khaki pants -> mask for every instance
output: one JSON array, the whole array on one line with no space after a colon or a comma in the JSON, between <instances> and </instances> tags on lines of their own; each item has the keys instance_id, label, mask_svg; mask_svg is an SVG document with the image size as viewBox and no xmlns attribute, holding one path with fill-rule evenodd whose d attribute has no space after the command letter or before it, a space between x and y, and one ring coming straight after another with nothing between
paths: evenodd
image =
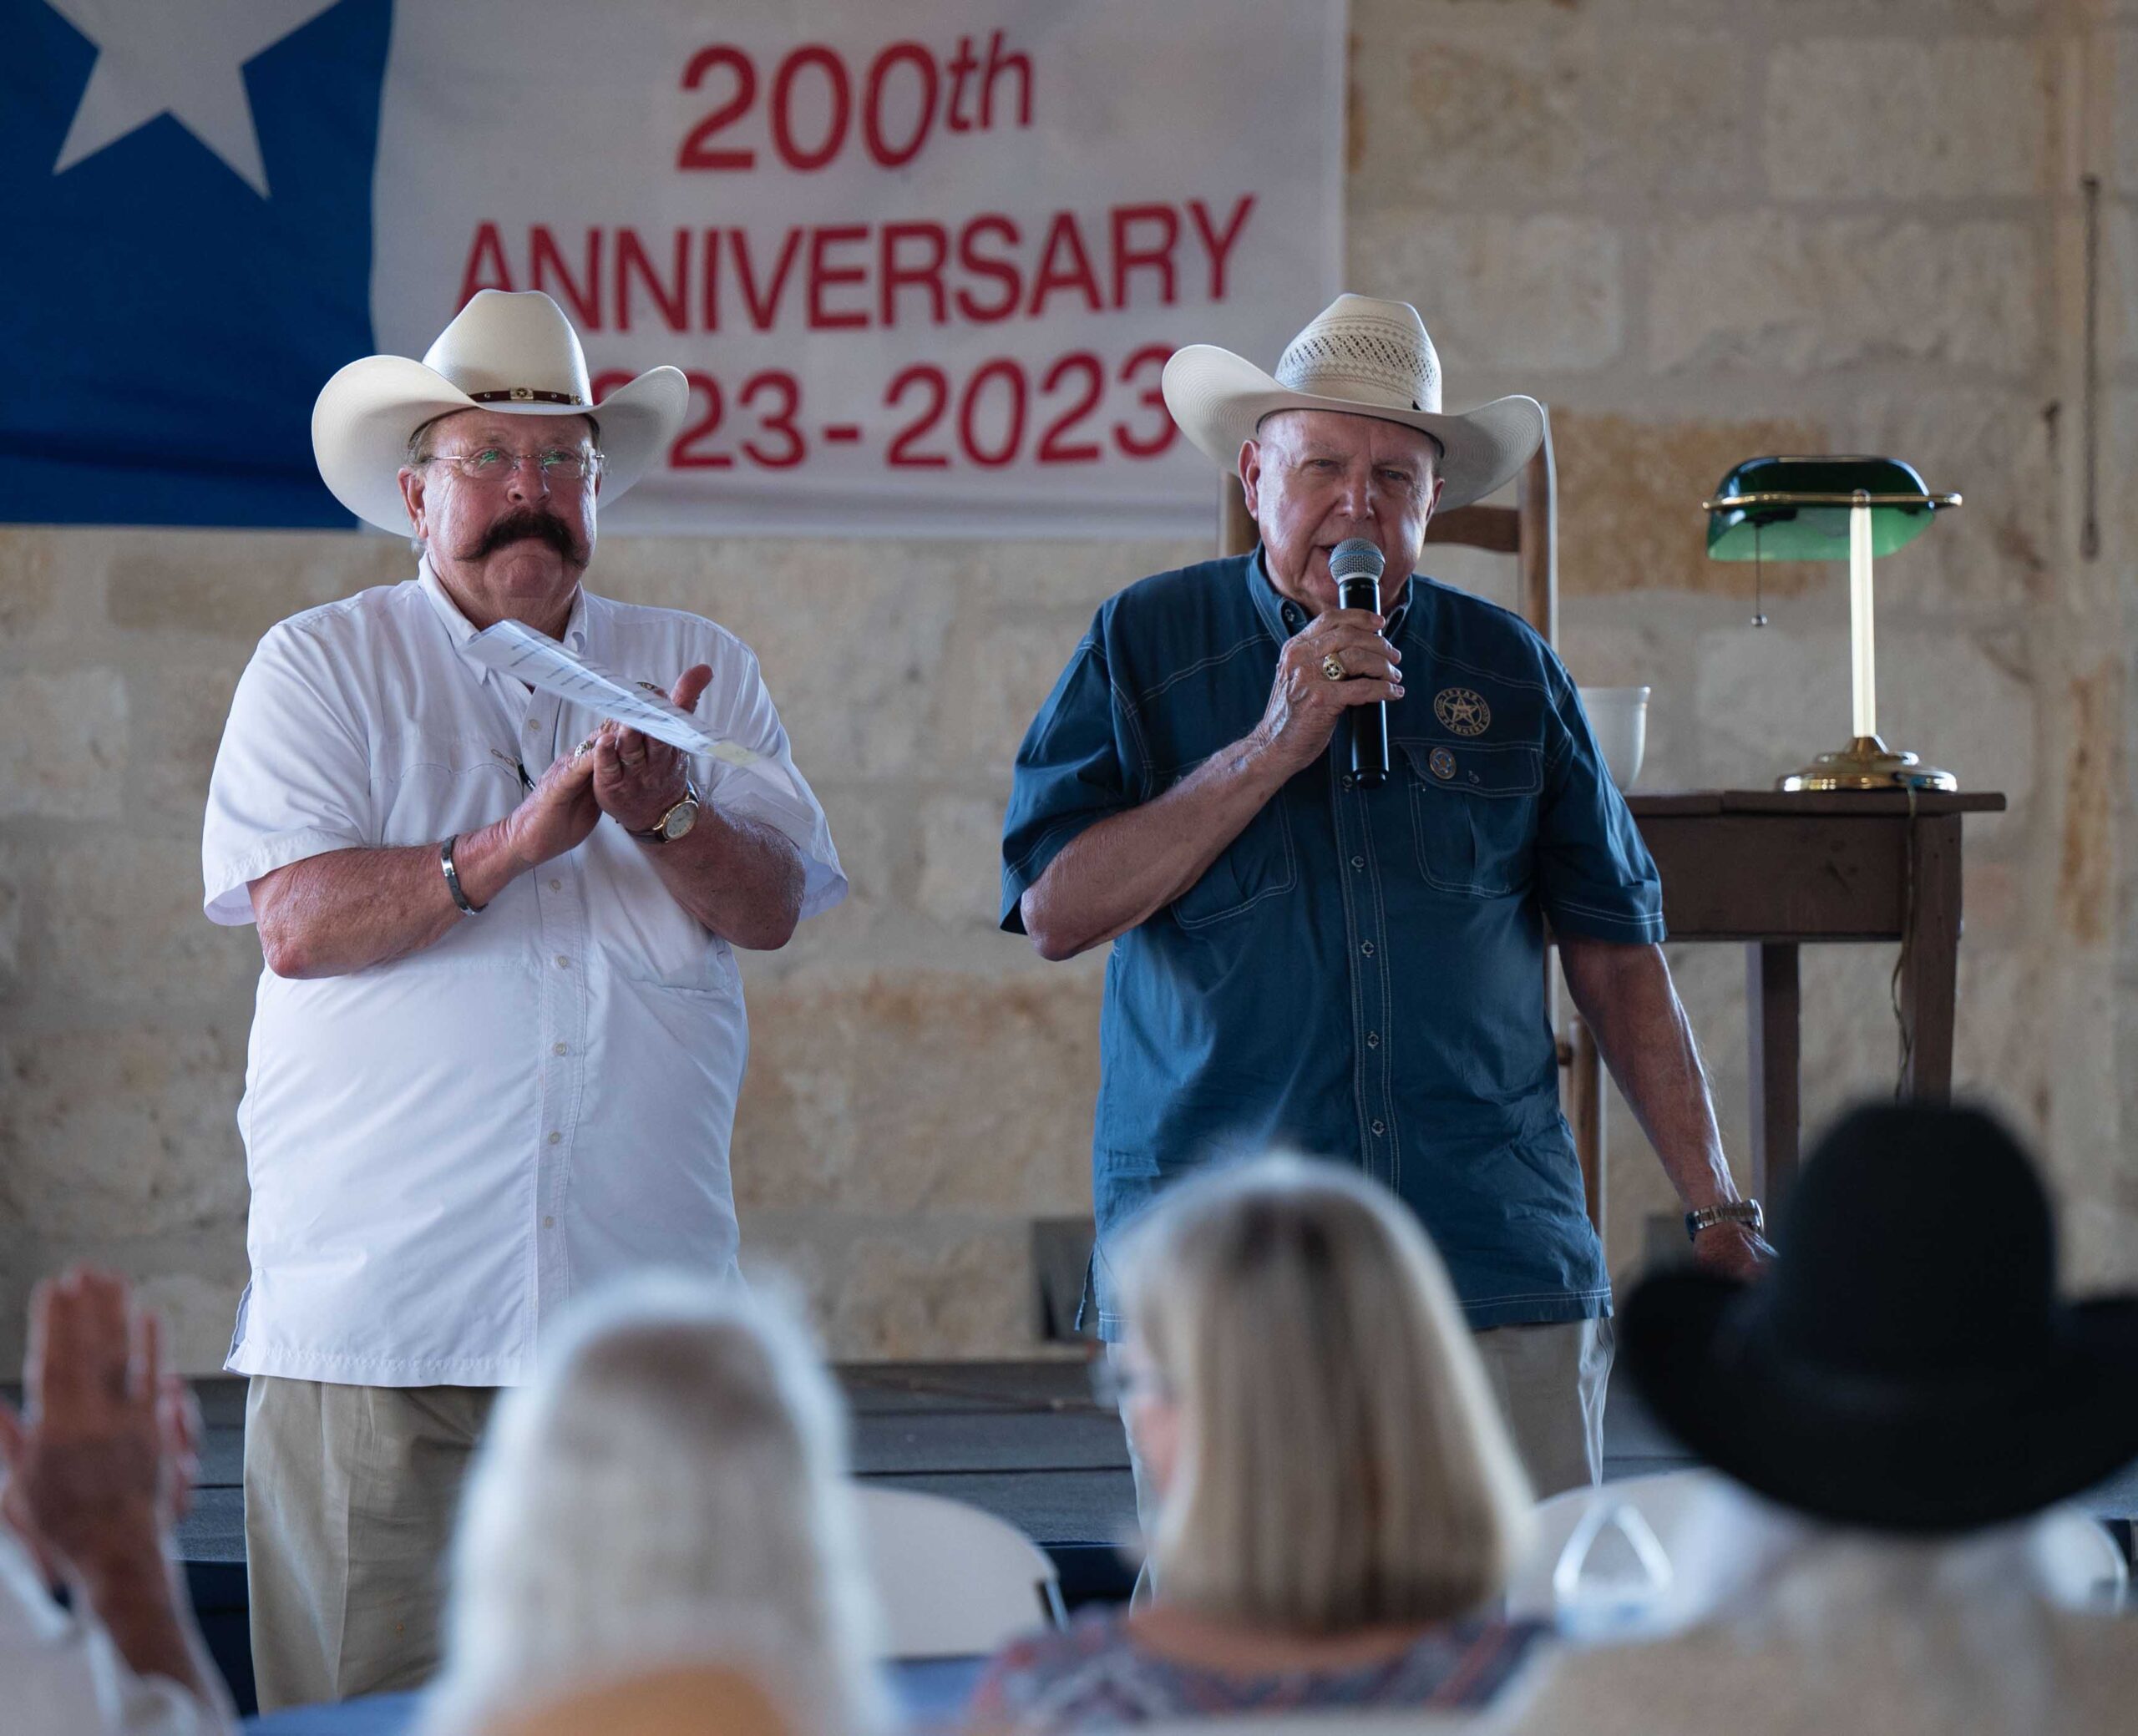
<instances>
[{"instance_id":1,"label":"khaki pants","mask_svg":"<svg viewBox=\"0 0 2138 1736\"><path fill-rule=\"evenodd\" d=\"M1477 1334L1473 1340L1538 1500L1574 1487L1595 1485L1602 1481L1604 1421L1607 1385L1614 1356L1614 1324L1606 1318L1568 1323L1500 1327Z\"/></svg>"},{"instance_id":2,"label":"khaki pants","mask_svg":"<svg viewBox=\"0 0 2138 1736\"><path fill-rule=\"evenodd\" d=\"M383 1388L254 1376L249 1385L244 1442L244 1487L251 1632L261 1711L418 1687L438 1663L443 1561L464 1475L497 1394L494 1388Z\"/></svg>"}]
</instances>

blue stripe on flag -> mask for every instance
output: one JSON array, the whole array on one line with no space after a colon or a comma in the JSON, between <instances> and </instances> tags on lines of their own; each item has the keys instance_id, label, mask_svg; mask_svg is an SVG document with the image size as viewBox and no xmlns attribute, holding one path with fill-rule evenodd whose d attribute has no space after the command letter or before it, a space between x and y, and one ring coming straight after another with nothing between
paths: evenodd
<instances>
[{"instance_id":1,"label":"blue stripe on flag","mask_svg":"<svg viewBox=\"0 0 2138 1736\"><path fill-rule=\"evenodd\" d=\"M340 528L352 522L320 483L311 453L309 415L318 389L336 367L374 348L370 305L373 170L393 0L343 0L253 58L243 73L271 196L266 199L169 113L53 174L90 77L97 50L44 0L0 0L0 185L8 189L0 232L12 256L0 280L0 521Z\"/></svg>"}]
</instances>

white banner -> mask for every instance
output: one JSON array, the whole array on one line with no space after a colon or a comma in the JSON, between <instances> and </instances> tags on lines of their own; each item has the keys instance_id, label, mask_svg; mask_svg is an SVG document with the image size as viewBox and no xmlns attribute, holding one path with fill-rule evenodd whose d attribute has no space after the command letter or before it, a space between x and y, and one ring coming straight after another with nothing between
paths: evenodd
<instances>
[{"instance_id":1,"label":"white banner","mask_svg":"<svg viewBox=\"0 0 2138 1736\"><path fill-rule=\"evenodd\" d=\"M668 362L692 377L692 418L665 461L603 520L618 532L1091 536L1202 534L1212 523L1211 467L1175 431L1158 391L1163 359L1183 343L1214 342L1271 367L1285 342L1337 292L1343 255L1344 0L897 0L864 8L816 0L456 1L397 8L380 119L372 300L379 348L417 356L477 288L541 288L558 299L584 337L598 396L645 367Z\"/></svg>"}]
</instances>

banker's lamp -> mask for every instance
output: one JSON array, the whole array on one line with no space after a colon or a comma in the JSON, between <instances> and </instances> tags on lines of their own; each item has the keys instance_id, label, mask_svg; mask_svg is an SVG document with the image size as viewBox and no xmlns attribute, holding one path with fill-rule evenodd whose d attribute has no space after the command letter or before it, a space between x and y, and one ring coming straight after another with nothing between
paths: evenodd
<instances>
[{"instance_id":1,"label":"banker's lamp","mask_svg":"<svg viewBox=\"0 0 2138 1736\"><path fill-rule=\"evenodd\" d=\"M1958 782L1951 773L1923 765L1913 752L1889 749L1877 734L1872 573L1873 556L1892 554L1930 527L1934 512L1961 504L1958 493L1931 494L1913 468L1891 458L1853 456L1776 456L1749 459L1730 470L1703 508L1708 512L1707 553L1713 560L1849 560L1853 716L1852 739L1845 749L1820 755L1811 764L1777 781L1781 791L1847 791L1903 788L1954 790Z\"/></svg>"}]
</instances>

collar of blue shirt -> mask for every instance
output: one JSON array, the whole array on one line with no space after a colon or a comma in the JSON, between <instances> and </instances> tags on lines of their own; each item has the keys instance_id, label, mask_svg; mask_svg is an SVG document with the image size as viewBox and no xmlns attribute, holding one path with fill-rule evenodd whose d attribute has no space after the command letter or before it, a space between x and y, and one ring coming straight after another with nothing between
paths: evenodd
<instances>
[{"instance_id":1,"label":"collar of blue shirt","mask_svg":"<svg viewBox=\"0 0 2138 1736\"><path fill-rule=\"evenodd\" d=\"M1307 625L1311 618L1300 604L1279 594L1269 576L1263 551L1259 544L1247 563L1245 583L1258 615L1280 644ZM1401 635L1417 584L1423 582L1413 574L1405 590L1404 600L1388 618L1384 636L1392 642Z\"/></svg>"}]
</instances>

